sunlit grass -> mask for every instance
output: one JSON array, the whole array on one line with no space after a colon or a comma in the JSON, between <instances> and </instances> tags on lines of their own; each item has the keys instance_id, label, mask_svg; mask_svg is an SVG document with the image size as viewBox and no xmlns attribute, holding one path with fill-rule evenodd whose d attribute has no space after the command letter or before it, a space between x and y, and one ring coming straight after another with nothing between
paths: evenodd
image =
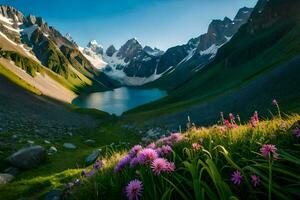
<instances>
[{"instance_id":1,"label":"sunlit grass","mask_svg":"<svg viewBox=\"0 0 300 200\"><path fill-rule=\"evenodd\" d=\"M135 168L127 167L120 173L115 173L113 170L120 155L117 151L112 153L113 160L106 160L106 167L99 171L99 173L90 179L84 181L82 185L75 189L71 199L117 199L126 199L124 192L125 187L131 180L136 179L141 180L144 186L143 199L261 199L273 198L280 199L295 199L300 197L300 195L297 189L299 187L300 175L299 139L292 134L291 126L300 119L299 115L285 116L284 119L276 118L269 120L261 121L256 127L252 127L248 124L241 125L237 128L223 130L219 124L208 128L202 127L193 127L184 134L185 138L183 141L173 146L173 154L165 157L176 164L176 171L170 175L166 174L162 174L158 177L154 175L149 166L140 166ZM279 160L273 160L271 168L267 159L261 155L260 150L263 144L275 144L278 149L279 156ZM242 179L240 185L236 185L230 180L231 176L234 171L241 171ZM259 176L261 181L257 187L254 187L250 177L253 175ZM193 149L192 144L194 143L201 144L201 149L197 150Z\"/></svg>"}]
</instances>

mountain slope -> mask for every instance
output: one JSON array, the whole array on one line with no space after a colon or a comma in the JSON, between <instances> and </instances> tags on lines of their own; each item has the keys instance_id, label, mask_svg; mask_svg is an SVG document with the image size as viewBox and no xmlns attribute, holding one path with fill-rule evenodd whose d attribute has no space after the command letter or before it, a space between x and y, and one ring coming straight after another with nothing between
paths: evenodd
<instances>
[{"instance_id":1,"label":"mountain slope","mask_svg":"<svg viewBox=\"0 0 300 200\"><path fill-rule=\"evenodd\" d=\"M171 90L175 88L187 80L204 66L213 60L219 48L229 41L244 23L246 23L248 19L251 14L253 9L245 7L240 9L233 20L226 17L222 20L213 20L210 24L207 33L203 34L196 38L191 39L186 45L174 47L169 49L162 57L160 63L158 72L161 72L168 69L170 70L166 72L162 76L162 77L151 83L147 86L153 87L157 87L169 90Z\"/></svg>"},{"instance_id":2,"label":"mountain slope","mask_svg":"<svg viewBox=\"0 0 300 200\"><path fill-rule=\"evenodd\" d=\"M207 65L196 73L191 80L187 81L183 84L168 97L159 101L143 106L128 113L128 118L131 115L141 119L147 119L160 116L157 121L177 127L178 123L183 124L187 115L197 116L199 122L204 123L212 122L220 111L229 112L243 112L245 116L249 116L252 109L248 106L254 104L255 108L259 110L264 107L274 98L278 99L282 102L282 106L291 110L298 105L300 96L298 84L300 84L298 76L299 72L300 36L299 12L300 8L300 2L296 0L282 0L266 1L262 0L258 2L247 24L243 26L233 38L219 50L214 61Z\"/></svg>"},{"instance_id":3,"label":"mountain slope","mask_svg":"<svg viewBox=\"0 0 300 200\"><path fill-rule=\"evenodd\" d=\"M98 91L108 90L114 87L114 83L104 74L99 72L79 50L75 42L71 41L67 38L62 36L55 28L49 26L42 18L31 15L26 17L20 12L14 8L9 6L0 6L0 41L1 55L7 60L13 61L15 65L13 68L13 63L7 64L8 62L4 60L1 61L2 65L12 72L16 73L15 76L20 78L24 81L29 81L33 87L37 87L36 80L38 76L43 83L41 88L41 93L55 98L66 96L69 98L59 98L62 100L70 102L75 97L75 93L83 92L87 88ZM16 66L25 71L18 71L14 69ZM44 88L52 88L51 92ZM31 76L26 78L27 74Z\"/></svg>"}]
</instances>

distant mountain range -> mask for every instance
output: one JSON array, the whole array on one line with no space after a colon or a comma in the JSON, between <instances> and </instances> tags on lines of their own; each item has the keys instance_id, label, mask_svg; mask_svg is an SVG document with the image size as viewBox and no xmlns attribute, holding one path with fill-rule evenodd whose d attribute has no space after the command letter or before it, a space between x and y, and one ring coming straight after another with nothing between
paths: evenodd
<instances>
[{"instance_id":1,"label":"distant mountain range","mask_svg":"<svg viewBox=\"0 0 300 200\"><path fill-rule=\"evenodd\" d=\"M169 91L169 95L162 99L129 111L125 116L129 119L133 119L133 122L146 124L150 127L157 126L172 128L177 128L179 124L184 124L188 115L197 124L209 124L218 120L219 113L222 112L227 115L229 113L238 113L242 119L247 120L256 109L263 117L272 117L272 113L277 112L271 104L273 98L280 102L280 107L287 112L300 112L300 81L299 77L300 71L300 0L259 0L246 24L242 25L235 35L226 43L219 48L214 58L207 64L197 68L186 81L179 84L176 83L181 80L179 74L173 80L175 88ZM197 67L197 64L190 63L187 67ZM158 79L155 84L158 86L162 79ZM138 119L142 120L137 122Z\"/></svg>"},{"instance_id":2,"label":"distant mountain range","mask_svg":"<svg viewBox=\"0 0 300 200\"><path fill-rule=\"evenodd\" d=\"M251 8L241 8L233 21L226 17L222 20L214 20L210 25L207 33L195 38L191 39L187 44L170 48L165 52L158 49L147 46L143 47L137 39L133 38L127 41L120 49L116 49L113 45L109 46L106 50L94 40L88 43L85 48L79 47L70 34L63 35L53 27L49 26L43 18L30 15L26 16L13 7L7 6L0 6L0 38L3 42L0 43L1 53L3 57L1 63L7 67L4 59L13 61L15 63L10 63L10 70L15 71L18 66L24 69L28 74L19 72L16 74L23 79L29 74L32 77L27 77L26 81L30 81L33 86L39 88L40 92L57 98L55 92L55 88L51 91L44 89L49 87L49 83L43 79L50 79L53 87L60 88L60 92L70 93L70 91L76 95L84 90L95 91L109 90L122 85L139 86L149 83L156 87L171 89L182 82L189 78L193 72L197 70L212 60L218 49L234 35L242 24L246 23L252 11ZM38 67L24 66L24 59L35 62ZM39 76L43 74L40 84L34 84L35 76ZM36 73L45 70L47 75L44 73Z\"/></svg>"},{"instance_id":3,"label":"distant mountain range","mask_svg":"<svg viewBox=\"0 0 300 200\"><path fill-rule=\"evenodd\" d=\"M137 39L133 38L129 40L118 50L112 45L105 51L102 46L98 44L95 40L90 42L85 49L81 48L82 53L85 55L94 66L100 69L110 77L117 80L124 85L142 85L158 79L157 84L161 87L170 87L174 86L174 79L176 79L176 85L187 79L193 71L196 71L213 59L217 52L218 48L230 40L233 35L237 32L241 25L246 23L253 9L244 7L238 11L236 17L232 20L226 17L222 20L213 20L209 26L207 33L203 34L196 38L189 40L187 44L169 48L166 52L164 52L156 48L152 48L148 46L143 47ZM195 63L192 67L186 65L191 65L191 63ZM178 82L178 74L180 78Z\"/></svg>"}]
</instances>

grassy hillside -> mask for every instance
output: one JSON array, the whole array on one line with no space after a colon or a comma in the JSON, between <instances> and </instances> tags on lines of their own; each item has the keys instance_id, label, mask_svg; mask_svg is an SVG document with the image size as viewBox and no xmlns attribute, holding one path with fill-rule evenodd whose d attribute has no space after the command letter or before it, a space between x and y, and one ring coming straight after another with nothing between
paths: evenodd
<instances>
[{"instance_id":1,"label":"grassy hillside","mask_svg":"<svg viewBox=\"0 0 300 200\"><path fill-rule=\"evenodd\" d=\"M299 167L300 163L299 150L299 137L295 134L298 129L294 124L300 117L297 115L288 117L284 120L277 118L267 121L256 121L255 125L245 124L239 125L239 121L215 125L208 128L192 128L182 135L174 134L169 137L162 139L144 148L151 148L160 153L162 148L166 148L163 154L158 154L163 158L175 164L175 169L165 171L156 165L154 160L149 157L150 161L143 164L131 164L135 158L132 149L129 157L122 151L113 151L110 155L100 157L104 162L103 167L92 176L80 176L80 184L65 190L66 194L72 193L69 199L127 199L126 187L132 179L141 181L142 189L137 195L143 199L268 199L296 199L300 197L299 188ZM135 146L138 161L144 152L153 150L142 151L139 146ZM275 147L268 155L266 144L271 144ZM118 163L121 154L123 158ZM160 145L170 145L163 147Z\"/></svg>"},{"instance_id":2,"label":"grassy hillside","mask_svg":"<svg viewBox=\"0 0 300 200\"><path fill-rule=\"evenodd\" d=\"M5 77L17 85L35 94L40 95L41 93L38 89L32 86L24 81L18 77L12 72L10 71L0 64L0 75L4 76Z\"/></svg>"}]
</instances>

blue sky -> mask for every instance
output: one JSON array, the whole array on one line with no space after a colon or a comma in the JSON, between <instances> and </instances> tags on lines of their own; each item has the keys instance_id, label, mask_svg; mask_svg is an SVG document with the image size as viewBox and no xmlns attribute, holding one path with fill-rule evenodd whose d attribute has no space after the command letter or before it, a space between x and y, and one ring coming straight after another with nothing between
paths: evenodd
<instances>
[{"instance_id":1,"label":"blue sky","mask_svg":"<svg viewBox=\"0 0 300 200\"><path fill-rule=\"evenodd\" d=\"M0 4L6 4L14 6L26 15L31 13L37 16L41 16L52 26L53 26L63 33L70 33L80 46L85 46L88 41L95 39L106 48L109 44L114 44L118 48L129 39L135 37L144 45L148 45L165 50L169 47L185 43L191 38L206 32L208 25L212 19L221 19L225 16L233 18L239 8L244 6L253 7L258 0L84 0L0 0Z\"/></svg>"}]
</instances>

